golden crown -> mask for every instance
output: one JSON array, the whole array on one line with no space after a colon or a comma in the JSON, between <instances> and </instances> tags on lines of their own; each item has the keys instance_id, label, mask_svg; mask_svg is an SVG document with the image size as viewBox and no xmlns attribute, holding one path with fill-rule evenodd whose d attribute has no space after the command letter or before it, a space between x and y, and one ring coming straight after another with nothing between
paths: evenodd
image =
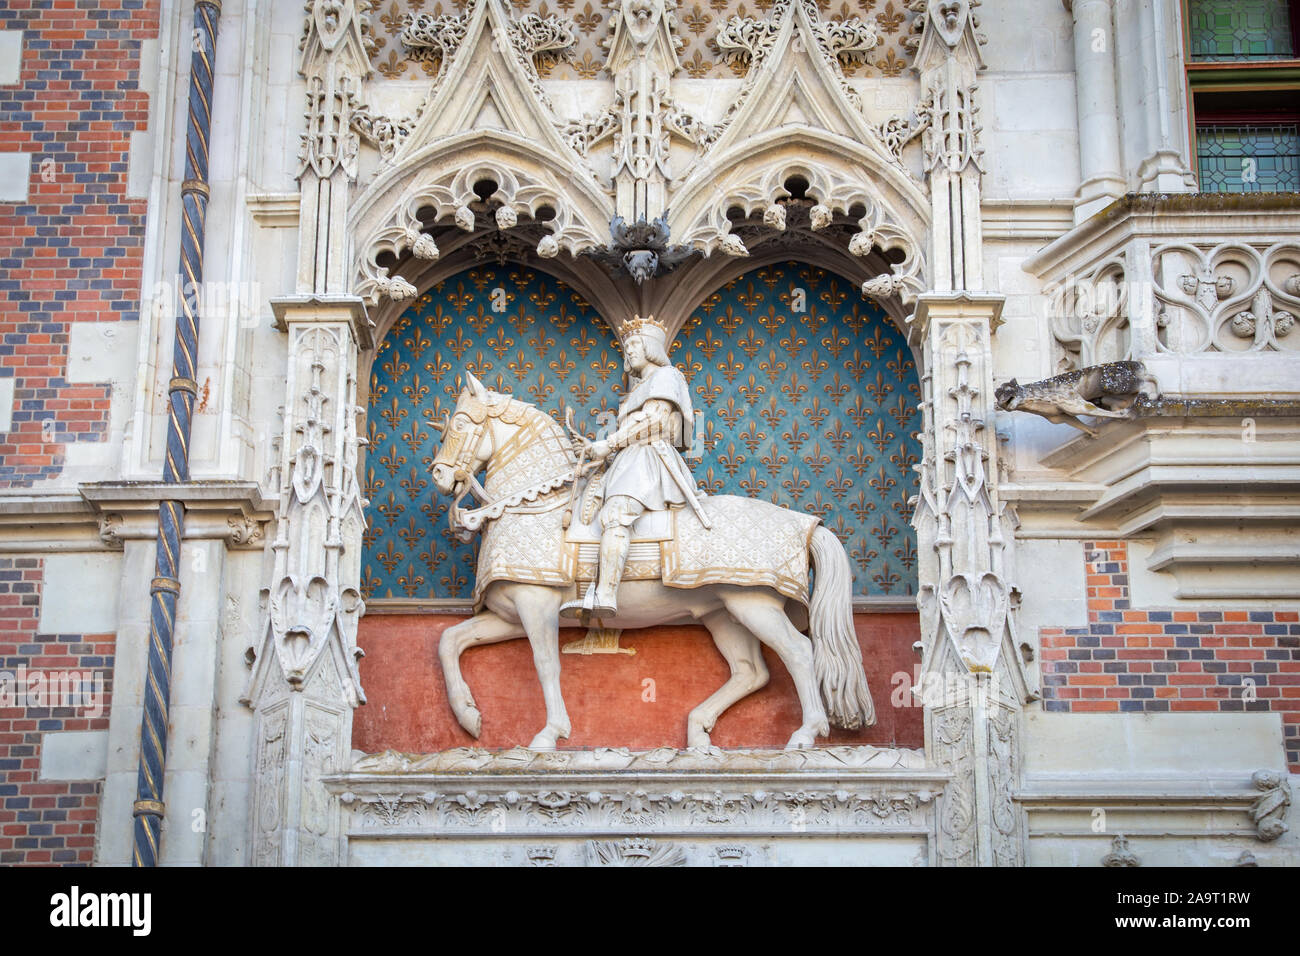
<instances>
[{"instance_id":1,"label":"golden crown","mask_svg":"<svg viewBox=\"0 0 1300 956\"><path fill-rule=\"evenodd\" d=\"M652 316L644 317L637 315L624 324L624 338L647 333L656 334L662 339L666 339L667 332L666 327Z\"/></svg>"}]
</instances>

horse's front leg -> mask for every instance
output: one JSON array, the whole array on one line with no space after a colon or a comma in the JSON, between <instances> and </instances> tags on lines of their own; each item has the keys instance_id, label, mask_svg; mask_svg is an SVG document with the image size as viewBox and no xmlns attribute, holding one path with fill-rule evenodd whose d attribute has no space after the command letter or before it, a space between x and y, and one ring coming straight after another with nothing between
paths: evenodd
<instances>
[{"instance_id":1,"label":"horse's front leg","mask_svg":"<svg viewBox=\"0 0 1300 956\"><path fill-rule=\"evenodd\" d=\"M449 702L458 721L467 732L477 739L480 733L482 717L460 670L459 659L464 651L477 645L494 643L524 636L524 631L519 623L512 623L488 609L471 618L448 628L443 632L439 644L439 655Z\"/></svg>"},{"instance_id":2,"label":"horse's front leg","mask_svg":"<svg viewBox=\"0 0 1300 956\"><path fill-rule=\"evenodd\" d=\"M553 750L559 738L567 738L572 730L562 696L560 680L559 623L559 611L564 595L560 589L534 586L516 586L511 595L516 610L533 651L535 666L541 686L546 708L547 724L529 743L530 750Z\"/></svg>"}]
</instances>

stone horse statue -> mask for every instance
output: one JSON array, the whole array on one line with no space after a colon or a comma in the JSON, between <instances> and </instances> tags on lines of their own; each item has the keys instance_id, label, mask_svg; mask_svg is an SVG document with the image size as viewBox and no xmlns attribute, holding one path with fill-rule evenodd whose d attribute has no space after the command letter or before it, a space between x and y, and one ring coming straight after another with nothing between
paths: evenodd
<instances>
[{"instance_id":1,"label":"stone horse statue","mask_svg":"<svg viewBox=\"0 0 1300 956\"><path fill-rule=\"evenodd\" d=\"M662 528L635 529L614 619L601 619L602 626L621 629L699 622L708 629L731 671L727 682L688 715L688 747L707 748L716 719L731 705L764 686L770 678L759 645L770 646L792 675L802 710L802 723L789 739L786 749L807 748L829 732L828 720L849 730L875 723L875 714L854 629L851 604L852 570L842 543L815 518L756 499L706 495L700 499L710 521L707 529L689 508L660 513ZM472 618L445 630L438 648L449 699L459 723L476 738L483 718L460 671L459 656L470 647L528 637L546 705L546 726L531 740L531 749L552 749L571 729L560 686L559 610L594 575L599 533L571 514L585 476L580 460L581 441L571 440L559 423L535 406L489 390L469 373L450 419L438 426L444 435L431 474L439 493L456 496L449 513L453 530L464 540L482 531ZM811 640L797 629L786 609L808 624ZM467 493L479 500L477 509L460 507ZM809 563L815 571L815 585L809 594ZM474 476L486 467L483 485Z\"/></svg>"}]
</instances>

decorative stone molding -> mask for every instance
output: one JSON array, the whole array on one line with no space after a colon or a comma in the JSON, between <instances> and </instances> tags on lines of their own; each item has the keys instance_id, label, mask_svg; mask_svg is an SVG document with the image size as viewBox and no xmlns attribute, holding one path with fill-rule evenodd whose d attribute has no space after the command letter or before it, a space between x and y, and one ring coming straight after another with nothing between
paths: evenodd
<instances>
[{"instance_id":1,"label":"decorative stone molding","mask_svg":"<svg viewBox=\"0 0 1300 956\"><path fill-rule=\"evenodd\" d=\"M519 748L501 754L463 749L424 756L385 754L360 758L348 772L327 776L323 783L345 809L354 863L373 841L437 841L451 851L497 838L528 846L520 865L743 865L748 861L780 862L796 843L829 838L846 841L867 861L880 838L917 840L912 854L925 858L935 799L945 786L947 774L926 768L919 752L840 747L802 751L631 751L621 750L537 752Z\"/></svg>"},{"instance_id":2,"label":"decorative stone molding","mask_svg":"<svg viewBox=\"0 0 1300 956\"><path fill-rule=\"evenodd\" d=\"M1117 868L1129 868L1141 866L1141 860L1131 851L1127 838L1122 834L1118 834L1113 838L1110 851L1102 858L1101 863L1102 867Z\"/></svg>"},{"instance_id":3,"label":"decorative stone molding","mask_svg":"<svg viewBox=\"0 0 1300 956\"><path fill-rule=\"evenodd\" d=\"M202 480L180 484L165 484L161 482L106 482L84 483L78 487L82 497L92 510L99 538L109 549L120 550L125 540L156 539L159 500L181 500L184 504L186 515L185 540L224 539L230 548L253 549L261 547L266 526L274 518L271 504L263 499L259 485L251 482Z\"/></svg>"},{"instance_id":4,"label":"decorative stone molding","mask_svg":"<svg viewBox=\"0 0 1300 956\"><path fill-rule=\"evenodd\" d=\"M1274 841L1287 832L1288 827L1283 821L1290 806L1292 797L1291 790L1285 774L1271 770L1259 770L1252 776L1251 783L1263 793L1250 808L1250 813L1255 825L1258 838L1264 842Z\"/></svg>"}]
</instances>

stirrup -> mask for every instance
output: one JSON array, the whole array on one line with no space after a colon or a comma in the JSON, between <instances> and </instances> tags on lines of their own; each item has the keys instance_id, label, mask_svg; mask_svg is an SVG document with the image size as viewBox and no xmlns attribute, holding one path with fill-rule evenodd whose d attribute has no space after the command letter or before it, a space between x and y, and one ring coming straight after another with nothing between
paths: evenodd
<instances>
[{"instance_id":1,"label":"stirrup","mask_svg":"<svg viewBox=\"0 0 1300 956\"><path fill-rule=\"evenodd\" d=\"M583 597L563 603L558 611L560 618L577 618L585 625L593 612L595 588L595 582L591 581Z\"/></svg>"}]
</instances>

